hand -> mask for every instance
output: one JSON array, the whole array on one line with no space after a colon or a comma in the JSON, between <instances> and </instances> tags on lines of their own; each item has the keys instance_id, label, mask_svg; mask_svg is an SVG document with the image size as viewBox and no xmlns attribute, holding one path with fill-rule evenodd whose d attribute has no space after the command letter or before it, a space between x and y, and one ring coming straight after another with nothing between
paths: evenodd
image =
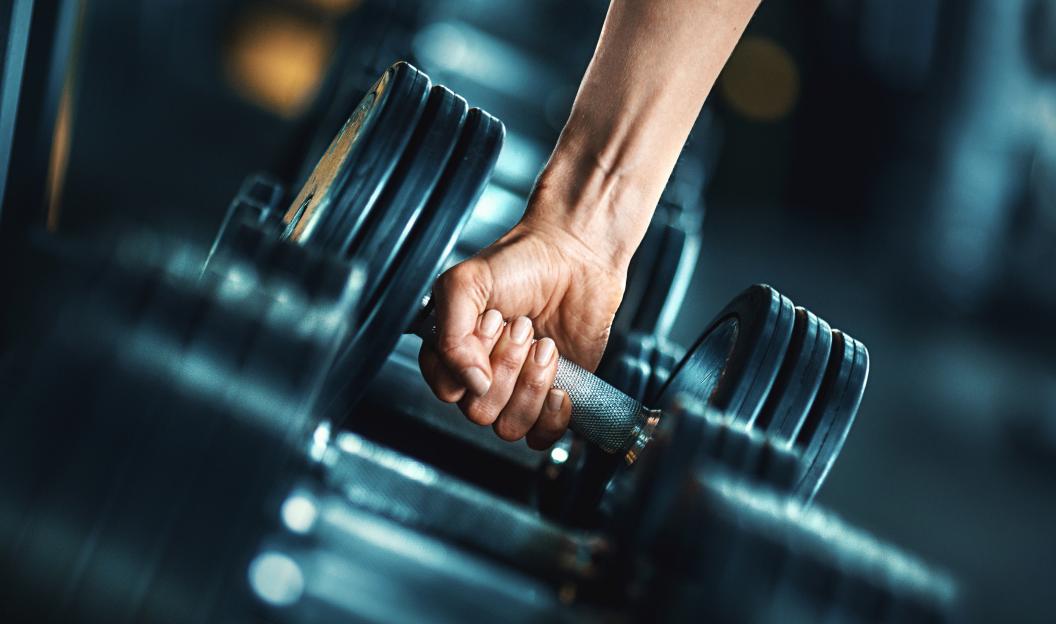
<instances>
[{"instance_id":1,"label":"hand","mask_svg":"<svg viewBox=\"0 0 1056 624\"><path fill-rule=\"evenodd\" d=\"M606 345L612 321L623 294L626 276L626 262L617 261L569 229L528 216L498 241L470 259L450 269L438 279L433 292L439 332L436 346L424 345L418 357L422 372L434 393L444 402L457 403L469 420L480 425L491 425L503 440L514 441L526 436L529 446L540 450L553 444L567 428L572 407L565 392L551 388L556 371L558 353L589 370L596 368Z\"/></svg>"}]
</instances>

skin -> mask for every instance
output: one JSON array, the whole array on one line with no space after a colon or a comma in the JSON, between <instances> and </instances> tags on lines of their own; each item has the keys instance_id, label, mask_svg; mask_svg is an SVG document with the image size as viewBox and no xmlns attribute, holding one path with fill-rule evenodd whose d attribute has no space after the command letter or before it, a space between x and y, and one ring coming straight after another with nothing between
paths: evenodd
<instances>
[{"instance_id":1,"label":"skin","mask_svg":"<svg viewBox=\"0 0 1056 624\"><path fill-rule=\"evenodd\" d=\"M643 239L658 200L702 105L760 0L612 0L595 53L581 82L570 116L532 193L522 220L492 246L441 275L434 287L439 333L436 347L423 346L418 359L424 376L438 399L457 404L471 422L492 426L498 436L510 442L525 437L532 448L546 448L555 442L568 426L572 406L564 392L552 388L558 354L594 371L604 351L614 316L623 296L630 258Z\"/></svg>"}]
</instances>

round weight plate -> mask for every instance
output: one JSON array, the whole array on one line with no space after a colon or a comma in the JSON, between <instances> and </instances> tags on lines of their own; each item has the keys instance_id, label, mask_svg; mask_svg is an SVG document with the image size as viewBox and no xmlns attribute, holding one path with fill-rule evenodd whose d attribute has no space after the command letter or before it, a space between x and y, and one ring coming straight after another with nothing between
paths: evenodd
<instances>
[{"instance_id":1,"label":"round weight plate","mask_svg":"<svg viewBox=\"0 0 1056 624\"><path fill-rule=\"evenodd\" d=\"M791 443L795 438L813 403L824 376L832 344L832 331L827 323L808 310L798 306L795 310L795 324L787 353L769 396L756 421L756 427L769 433L777 439Z\"/></svg>"},{"instance_id":2,"label":"round weight plate","mask_svg":"<svg viewBox=\"0 0 1056 624\"><path fill-rule=\"evenodd\" d=\"M806 469L796 489L798 494L806 500L812 499L842 448L860 405L868 376L869 362L868 352L863 344L838 330L832 330L833 337L830 357L826 373L813 405L795 440L795 445L801 449Z\"/></svg>"},{"instance_id":3,"label":"round weight plate","mask_svg":"<svg viewBox=\"0 0 1056 624\"><path fill-rule=\"evenodd\" d=\"M430 84L428 77L410 65L401 62L390 67L361 101L330 145L283 217L285 225L284 237L302 243L312 242L329 251L341 254L348 253L347 246L363 226L373 206L409 142L418 120L425 108Z\"/></svg>"},{"instance_id":4,"label":"round weight plate","mask_svg":"<svg viewBox=\"0 0 1056 624\"><path fill-rule=\"evenodd\" d=\"M368 298L383 281L393 265L440 177L443 169L457 143L468 108L464 99L442 86L433 86L425 110L403 155L371 212L357 240L349 243L350 254L365 264L367 282L364 291Z\"/></svg>"},{"instance_id":5,"label":"round weight plate","mask_svg":"<svg viewBox=\"0 0 1056 624\"><path fill-rule=\"evenodd\" d=\"M783 360L791 337L795 317L793 303L768 285L755 285L744 291L723 309L673 372L665 387L659 394L658 407L663 410L680 395L684 394L696 400L704 402L748 425L752 424L766 399Z\"/></svg>"},{"instance_id":6,"label":"round weight plate","mask_svg":"<svg viewBox=\"0 0 1056 624\"><path fill-rule=\"evenodd\" d=\"M682 257L687 243L688 233L673 223L664 223L661 229L662 240L649 270L644 292L632 322L635 329L656 334L661 328L661 317L675 287L679 269L682 265Z\"/></svg>"},{"instance_id":7,"label":"round weight plate","mask_svg":"<svg viewBox=\"0 0 1056 624\"><path fill-rule=\"evenodd\" d=\"M358 399L365 384L376 372L421 308L421 303L454 245L490 175L502 145L505 130L498 120L480 109L471 109L467 115L459 141L446 165L440 180L412 231L410 240L404 246L390 277L364 304L365 313L351 340L346 343L335 367L336 372L325 395L332 405L350 405ZM337 417L342 418L348 415L339 407Z\"/></svg>"}]
</instances>

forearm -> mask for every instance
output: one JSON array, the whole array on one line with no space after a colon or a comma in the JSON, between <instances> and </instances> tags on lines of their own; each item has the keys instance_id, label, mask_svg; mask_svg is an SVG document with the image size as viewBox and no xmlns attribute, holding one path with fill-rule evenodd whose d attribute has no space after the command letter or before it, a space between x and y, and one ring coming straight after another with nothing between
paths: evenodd
<instances>
[{"instance_id":1,"label":"forearm","mask_svg":"<svg viewBox=\"0 0 1056 624\"><path fill-rule=\"evenodd\" d=\"M612 0L594 56L582 81L569 118L538 185L528 216L569 228L612 256L614 262L627 262L641 240L673 166L706 97L760 0Z\"/></svg>"}]
</instances>

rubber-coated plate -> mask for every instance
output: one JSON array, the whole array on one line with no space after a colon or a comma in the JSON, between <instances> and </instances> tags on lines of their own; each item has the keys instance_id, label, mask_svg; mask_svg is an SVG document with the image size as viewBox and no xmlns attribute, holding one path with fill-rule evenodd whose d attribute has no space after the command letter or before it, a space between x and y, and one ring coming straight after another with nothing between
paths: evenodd
<instances>
[{"instance_id":1,"label":"rubber-coated plate","mask_svg":"<svg viewBox=\"0 0 1056 624\"><path fill-rule=\"evenodd\" d=\"M660 394L657 407L663 410L682 393L710 405L750 426L764 404L786 353L794 325L794 307L788 299L767 285L755 285L744 291L722 310L675 370Z\"/></svg>"},{"instance_id":2,"label":"rubber-coated plate","mask_svg":"<svg viewBox=\"0 0 1056 624\"><path fill-rule=\"evenodd\" d=\"M688 237L688 233L674 224L666 223L661 227L662 241L649 272L642 300L638 305L632 322L635 329L650 333L656 333L659 329L662 314L674 287Z\"/></svg>"},{"instance_id":3,"label":"rubber-coated plate","mask_svg":"<svg viewBox=\"0 0 1056 624\"><path fill-rule=\"evenodd\" d=\"M756 427L783 441L793 442L813 403L824 376L832 345L832 330L826 322L802 307L797 307L793 333L786 356L769 396L756 421Z\"/></svg>"},{"instance_id":4,"label":"rubber-coated plate","mask_svg":"<svg viewBox=\"0 0 1056 624\"><path fill-rule=\"evenodd\" d=\"M358 105L330 145L283 217L286 226L284 237L302 243L311 242L333 253L346 254L348 245L363 227L372 208L401 157L424 110L430 85L429 78L407 63L397 63L388 69Z\"/></svg>"},{"instance_id":5,"label":"rubber-coated plate","mask_svg":"<svg viewBox=\"0 0 1056 624\"><path fill-rule=\"evenodd\" d=\"M842 447L855 418L862 399L868 375L869 363L868 351L860 342L837 330L832 330L833 338L830 359L823 382L808 416L797 435L795 443L801 450L806 470L797 487L797 493L806 500L812 499L826 476Z\"/></svg>"},{"instance_id":6,"label":"rubber-coated plate","mask_svg":"<svg viewBox=\"0 0 1056 624\"><path fill-rule=\"evenodd\" d=\"M391 277L382 291L365 306L366 315L340 355L326 395L330 404L339 406L334 417L343 418L348 415L340 405L349 406L359 398L366 383L376 372L421 308L421 303L454 245L490 175L502 145L505 129L496 118L479 109L471 109L467 115L460 139L446 166L439 182L414 228Z\"/></svg>"},{"instance_id":7,"label":"rubber-coated plate","mask_svg":"<svg viewBox=\"0 0 1056 624\"><path fill-rule=\"evenodd\" d=\"M468 107L462 98L442 86L433 86L425 110L405 151L373 208L358 238L347 245L352 256L363 262L366 270L365 296L369 300L374 297L376 289L384 282L439 179L443 170L443 164L447 162L458 140Z\"/></svg>"}]
</instances>

